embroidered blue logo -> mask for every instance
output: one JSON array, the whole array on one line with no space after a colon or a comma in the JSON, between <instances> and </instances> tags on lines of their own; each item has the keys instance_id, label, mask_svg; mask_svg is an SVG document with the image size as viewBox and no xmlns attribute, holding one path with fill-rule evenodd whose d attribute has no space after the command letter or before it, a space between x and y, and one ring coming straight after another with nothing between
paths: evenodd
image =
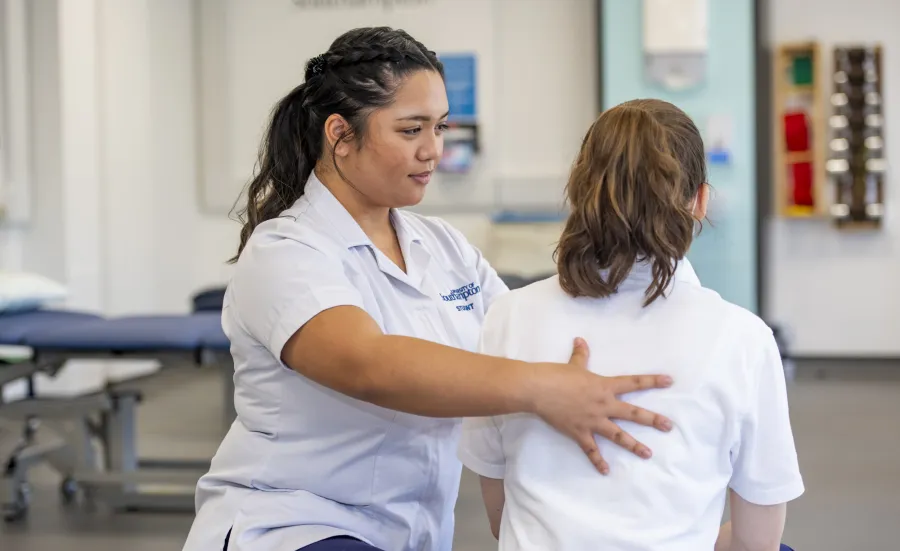
<instances>
[{"instance_id":1,"label":"embroidered blue logo","mask_svg":"<svg viewBox=\"0 0 900 551\"><path fill-rule=\"evenodd\" d=\"M440 296L445 302L458 301L464 301L468 302L471 297L481 292L481 287L473 282L451 291L446 294L441 293ZM468 311L474 309L474 304L468 304L456 306L457 311Z\"/></svg>"}]
</instances>

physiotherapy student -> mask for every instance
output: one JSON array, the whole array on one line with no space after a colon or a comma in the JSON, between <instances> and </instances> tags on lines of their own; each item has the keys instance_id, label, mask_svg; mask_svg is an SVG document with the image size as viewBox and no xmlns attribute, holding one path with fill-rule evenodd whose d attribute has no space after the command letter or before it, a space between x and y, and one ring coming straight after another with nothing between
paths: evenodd
<instances>
[{"instance_id":1,"label":"physiotherapy student","mask_svg":"<svg viewBox=\"0 0 900 551\"><path fill-rule=\"evenodd\" d=\"M486 310L508 289L478 251L460 233L442 221L398 209L420 203L442 153L448 106L442 66L435 54L401 30L362 27L338 37L326 52L307 62L305 80L276 104L262 147L257 173L249 186L235 268L225 296L222 318L234 361L236 419L197 486L197 512L184 551L323 551L379 549L386 551L451 551L461 467L457 452L462 417L521 413L536 415L574 441L598 478L609 469L594 437L607 438L645 462L652 453L613 420L670 431L669 419L617 399L622 393L670 387L671 378L661 375L605 377L587 371L588 348L582 341L568 340L570 356L554 362L526 362L475 353Z\"/></svg>"},{"instance_id":2,"label":"physiotherapy student","mask_svg":"<svg viewBox=\"0 0 900 551\"><path fill-rule=\"evenodd\" d=\"M784 372L778 348L770 328L757 317L702 286L686 257L697 223L705 218L709 195L703 142L694 122L677 107L659 100L634 100L603 112L587 133L566 187L571 211L557 249L558 275L499 297L485 317L480 352L527 362L559 362L568 357L567 342L582 335L597 354L588 367L600 376L613 371L639 376L664 370L676 381L666 392L634 394L632 404L664 413L674 423L674 431L663 435L636 425L622 425L653 448L653 457L645 462L601 440L599 447L610 466L609 476L599 477L575 445L536 416L504 414L465 419L459 451L464 464L479 475L489 521L503 551L547 550L682 551L777 551L781 546L787 503L804 493L790 422ZM730 499L730 523L719 529L726 500Z\"/></svg>"}]
</instances>

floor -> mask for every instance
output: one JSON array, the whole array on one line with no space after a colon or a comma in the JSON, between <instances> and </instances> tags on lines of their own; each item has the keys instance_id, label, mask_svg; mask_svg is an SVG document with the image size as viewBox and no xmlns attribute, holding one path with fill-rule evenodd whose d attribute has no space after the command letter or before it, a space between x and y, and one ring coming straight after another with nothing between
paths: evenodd
<instances>
[{"instance_id":1,"label":"floor","mask_svg":"<svg viewBox=\"0 0 900 551\"><path fill-rule=\"evenodd\" d=\"M790 390L794 432L808 493L790 506L785 540L799 551L900 550L900 389L900 368L825 364L821 366L802 366ZM190 514L111 513L103 510L67 509L59 503L54 473L35 469L32 513L20 524L0 526L0 550L5 551L121 551L179 551L191 521ZM198 373L161 384L150 385L139 416L141 454L146 456L209 457L214 451L220 434L218 382L214 375ZM497 548L485 520L476 480L465 475L458 504L455 551L485 551ZM5 425L0 426L0 449L15 437L17 427Z\"/></svg>"}]
</instances>

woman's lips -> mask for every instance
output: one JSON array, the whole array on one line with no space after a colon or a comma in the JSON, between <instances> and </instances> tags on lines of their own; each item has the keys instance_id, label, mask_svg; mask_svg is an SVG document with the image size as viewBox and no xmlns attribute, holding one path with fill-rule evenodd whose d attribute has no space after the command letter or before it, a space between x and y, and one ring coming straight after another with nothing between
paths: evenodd
<instances>
[{"instance_id":1,"label":"woman's lips","mask_svg":"<svg viewBox=\"0 0 900 551\"><path fill-rule=\"evenodd\" d=\"M411 178L415 180L419 183L423 185L428 184L430 180L432 175L431 171L424 172L410 175Z\"/></svg>"}]
</instances>

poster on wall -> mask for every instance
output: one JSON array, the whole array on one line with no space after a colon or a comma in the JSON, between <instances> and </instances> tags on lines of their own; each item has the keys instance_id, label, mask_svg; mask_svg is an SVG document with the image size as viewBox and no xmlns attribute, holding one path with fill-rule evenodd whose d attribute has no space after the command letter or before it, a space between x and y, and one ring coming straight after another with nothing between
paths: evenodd
<instances>
[{"instance_id":1,"label":"poster on wall","mask_svg":"<svg viewBox=\"0 0 900 551\"><path fill-rule=\"evenodd\" d=\"M469 53L439 54L440 59L444 66L445 82L449 106L448 129L445 135L443 156L438 166L438 170L445 173L465 174L471 171L479 150L478 131L477 90L477 64L475 55Z\"/></svg>"},{"instance_id":2,"label":"poster on wall","mask_svg":"<svg viewBox=\"0 0 900 551\"><path fill-rule=\"evenodd\" d=\"M648 81L672 91L681 91L695 88L703 83L706 76L708 44L708 0L643 0L643 48L645 60L645 76Z\"/></svg>"},{"instance_id":3,"label":"poster on wall","mask_svg":"<svg viewBox=\"0 0 900 551\"><path fill-rule=\"evenodd\" d=\"M474 122L477 116L476 69L476 58L474 54L440 54L439 59L444 64L445 83L449 105L450 120L454 122Z\"/></svg>"}]
</instances>

